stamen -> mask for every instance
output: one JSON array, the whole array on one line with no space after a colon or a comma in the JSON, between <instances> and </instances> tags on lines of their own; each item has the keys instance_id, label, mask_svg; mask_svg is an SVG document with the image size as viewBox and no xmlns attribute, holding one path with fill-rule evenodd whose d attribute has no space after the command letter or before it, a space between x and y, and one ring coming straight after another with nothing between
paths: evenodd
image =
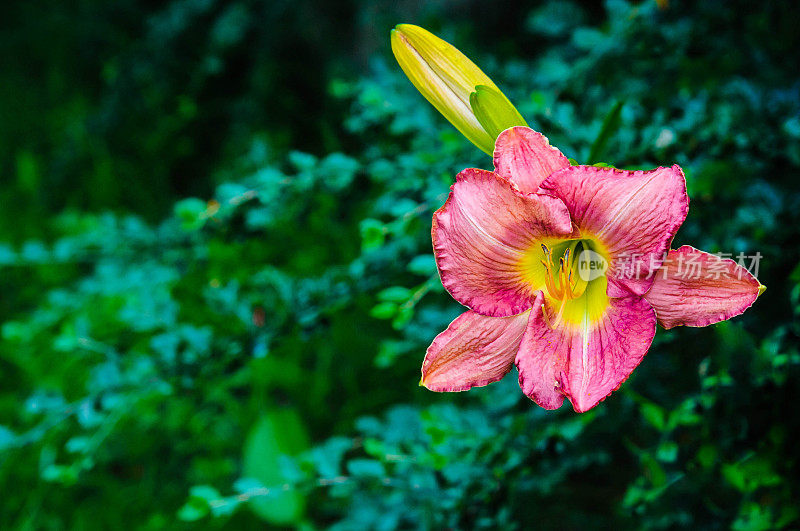
<instances>
[{"instance_id":1,"label":"stamen","mask_svg":"<svg viewBox=\"0 0 800 531\"><path fill-rule=\"evenodd\" d=\"M566 298L562 300L555 322L553 324L553 328L557 327L560 323L562 319L567 299Z\"/></svg>"},{"instance_id":2,"label":"stamen","mask_svg":"<svg viewBox=\"0 0 800 531\"><path fill-rule=\"evenodd\" d=\"M540 261L545 269L545 288L550 298L559 301L559 308L552 322L543 304L542 309L544 318L550 328L554 328L559 325L563 317L567 301L577 299L585 292L586 284L582 285L579 290L578 286L581 282L573 275L573 253L571 247L567 247L558 262L558 270L554 272L555 266L551 249L542 242L541 247L545 259Z\"/></svg>"},{"instance_id":3,"label":"stamen","mask_svg":"<svg viewBox=\"0 0 800 531\"><path fill-rule=\"evenodd\" d=\"M563 249L562 256L555 260L554 251L544 243L540 243L543 255L540 261L544 269L544 276L542 289L546 297L547 303L541 305L543 318L549 328L556 329L565 318L567 302L581 298L586 292L591 282L582 277L576 267L576 254L586 246L579 241L565 241L558 243L556 248Z\"/></svg>"},{"instance_id":4,"label":"stamen","mask_svg":"<svg viewBox=\"0 0 800 531\"><path fill-rule=\"evenodd\" d=\"M548 327L553 330L559 325L562 319L564 310L566 304L567 298L562 299L559 309L554 322L551 322L547 313L545 304L542 304L541 307L544 319Z\"/></svg>"},{"instance_id":5,"label":"stamen","mask_svg":"<svg viewBox=\"0 0 800 531\"><path fill-rule=\"evenodd\" d=\"M576 286L573 287L571 291L572 291L572 298L575 299L581 297L585 292L588 287L589 282L585 282L580 290L581 291L575 291L575 287L577 287L578 282L576 279Z\"/></svg>"},{"instance_id":6,"label":"stamen","mask_svg":"<svg viewBox=\"0 0 800 531\"><path fill-rule=\"evenodd\" d=\"M559 290L556 289L550 264L542 260L542 264L545 266L546 270L545 281L545 285L548 291L551 295L555 297Z\"/></svg>"},{"instance_id":7,"label":"stamen","mask_svg":"<svg viewBox=\"0 0 800 531\"><path fill-rule=\"evenodd\" d=\"M545 304L542 304L541 307L542 313L545 321L547 325L551 330L555 328L553 327L551 323L547 314Z\"/></svg>"},{"instance_id":8,"label":"stamen","mask_svg":"<svg viewBox=\"0 0 800 531\"><path fill-rule=\"evenodd\" d=\"M546 259L541 261L544 266L546 271L545 280L545 284L549 294L553 297L560 299L564 296L564 291L563 282L561 287L558 286L553 269L552 254L550 249L542 242L541 247Z\"/></svg>"},{"instance_id":9,"label":"stamen","mask_svg":"<svg viewBox=\"0 0 800 531\"><path fill-rule=\"evenodd\" d=\"M567 270L566 263L563 257L560 260L559 282L560 280L561 290L562 294L566 294L568 289L567 282Z\"/></svg>"}]
</instances>

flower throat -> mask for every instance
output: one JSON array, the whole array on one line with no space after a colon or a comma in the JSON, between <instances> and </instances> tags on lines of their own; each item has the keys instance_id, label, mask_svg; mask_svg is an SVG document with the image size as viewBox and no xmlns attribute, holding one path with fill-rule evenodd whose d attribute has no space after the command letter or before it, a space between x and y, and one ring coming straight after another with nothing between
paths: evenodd
<instances>
[{"instance_id":1,"label":"flower throat","mask_svg":"<svg viewBox=\"0 0 800 531\"><path fill-rule=\"evenodd\" d=\"M541 244L544 257L541 262L545 269L545 286L548 296L556 301L560 301L558 312L552 321L548 315L545 304L541 305L543 316L548 326L553 330L561 322L567 301L577 299L583 295L589 283L578 276L575 262L578 246L583 247L581 241L574 244L566 248L563 255L559 258L557 268L553 258L553 253L545 244Z\"/></svg>"}]
</instances>

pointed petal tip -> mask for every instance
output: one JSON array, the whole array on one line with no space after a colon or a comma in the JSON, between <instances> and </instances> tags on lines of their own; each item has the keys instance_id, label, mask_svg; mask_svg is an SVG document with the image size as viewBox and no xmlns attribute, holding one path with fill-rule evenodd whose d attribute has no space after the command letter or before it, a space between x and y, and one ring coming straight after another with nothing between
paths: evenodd
<instances>
[{"instance_id":1,"label":"pointed petal tip","mask_svg":"<svg viewBox=\"0 0 800 531\"><path fill-rule=\"evenodd\" d=\"M392 46L392 51L396 56L398 52L395 48L402 45L409 47L408 39L407 35L403 30L403 24L399 24L390 30L390 42Z\"/></svg>"},{"instance_id":2,"label":"pointed petal tip","mask_svg":"<svg viewBox=\"0 0 800 531\"><path fill-rule=\"evenodd\" d=\"M420 30L424 32L428 32L422 28L413 24L403 23L399 23L392 28L390 32L393 37L396 35L398 37L402 36L407 38L410 34L416 30Z\"/></svg>"},{"instance_id":3,"label":"pointed petal tip","mask_svg":"<svg viewBox=\"0 0 800 531\"><path fill-rule=\"evenodd\" d=\"M441 333L434 339L427 351L422 367L420 385L434 392L458 392L484 386L502 379L510 370L528 320L528 312L509 318L494 318L481 315L469 310L458 317Z\"/></svg>"},{"instance_id":4,"label":"pointed petal tip","mask_svg":"<svg viewBox=\"0 0 800 531\"><path fill-rule=\"evenodd\" d=\"M717 255L701 251L689 245L684 245L675 250L670 250L662 267L645 298L655 310L662 328L668 329L678 326L703 327L733 318L745 312L766 289L752 274L729 258L724 259Z\"/></svg>"}]
</instances>

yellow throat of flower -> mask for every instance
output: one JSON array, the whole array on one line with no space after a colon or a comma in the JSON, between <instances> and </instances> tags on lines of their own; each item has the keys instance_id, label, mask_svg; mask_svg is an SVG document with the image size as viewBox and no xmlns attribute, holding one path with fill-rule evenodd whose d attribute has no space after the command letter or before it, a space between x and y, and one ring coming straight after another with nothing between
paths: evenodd
<instances>
[{"instance_id":1,"label":"yellow throat of flower","mask_svg":"<svg viewBox=\"0 0 800 531\"><path fill-rule=\"evenodd\" d=\"M605 253L598 252L600 246L592 240L581 239L553 242L550 247L544 243L540 243L541 253L537 252L542 275L535 274L545 296L545 301L541 307L544 319L550 328L555 328L562 324L585 325L600 320L608 304L608 298L606 294Z\"/></svg>"}]
</instances>

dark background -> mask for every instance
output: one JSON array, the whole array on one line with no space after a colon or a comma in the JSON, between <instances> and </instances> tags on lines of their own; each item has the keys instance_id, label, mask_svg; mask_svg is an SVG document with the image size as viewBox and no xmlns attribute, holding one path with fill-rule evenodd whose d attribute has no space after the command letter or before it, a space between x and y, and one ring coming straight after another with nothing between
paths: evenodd
<instances>
[{"instance_id":1,"label":"dark background","mask_svg":"<svg viewBox=\"0 0 800 531\"><path fill-rule=\"evenodd\" d=\"M145 2L7 2L0 6L0 486L0 527L27 529L282 527L360 529L429 528L795 528L798 524L798 376L800 149L800 77L797 67L799 11L792 2L485 2L193 0ZM436 395L416 386L424 349L460 310L440 285L430 254L430 220L457 172L467 166L491 167L491 161L464 139L416 93L390 55L388 30L401 21L422 25L458 46L500 86L534 127L577 161L640 169L676 163L684 167L692 200L690 215L674 242L727 253L761 254L758 277L769 289L744 316L706 329L661 330L648 356L624 387L589 413L543 412L519 393L515 373L496 385L455 395Z\"/></svg>"}]
</instances>

